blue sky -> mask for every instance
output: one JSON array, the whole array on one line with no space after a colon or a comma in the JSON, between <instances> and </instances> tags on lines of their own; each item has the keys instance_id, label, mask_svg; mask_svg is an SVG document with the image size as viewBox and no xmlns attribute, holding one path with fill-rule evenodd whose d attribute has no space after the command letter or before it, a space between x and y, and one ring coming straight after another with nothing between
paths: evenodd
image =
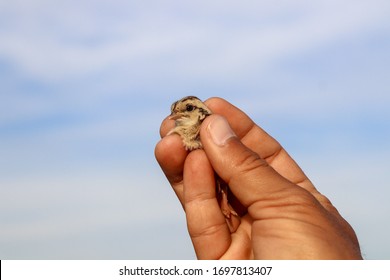
<instances>
[{"instance_id":1,"label":"blue sky","mask_svg":"<svg viewBox=\"0 0 390 280\"><path fill-rule=\"evenodd\" d=\"M158 131L161 121L168 113L172 102L186 95L196 95L203 99L213 96L223 97L242 109L279 141L297 161L322 193L328 196L357 232L366 259L390 259L389 159L390 153L390 3L386 1L252 1L123 1L4 1L0 1L0 259L50 258L55 259L186 259L195 258L186 230L185 220L180 206L154 159L154 145L159 139Z\"/></svg>"}]
</instances>

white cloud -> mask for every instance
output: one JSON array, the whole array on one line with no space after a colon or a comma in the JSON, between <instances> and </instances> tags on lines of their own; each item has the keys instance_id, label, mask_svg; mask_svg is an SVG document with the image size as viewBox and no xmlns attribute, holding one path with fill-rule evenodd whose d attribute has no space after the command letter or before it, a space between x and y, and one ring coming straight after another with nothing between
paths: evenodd
<instances>
[{"instance_id":1,"label":"white cloud","mask_svg":"<svg viewBox=\"0 0 390 280\"><path fill-rule=\"evenodd\" d=\"M108 20L96 7L101 7L102 3L90 6L83 2L79 5L50 6L47 2L34 1L35 4L23 9L8 9L19 21L14 27L1 28L2 41L0 45L0 53L17 65L28 75L49 81L59 81L90 74L108 68L126 65L137 68L137 61L170 57L178 74L183 70L196 76L221 75L227 73L238 76L245 68L268 63L285 55L300 53L324 44L329 44L344 37L367 31L382 24L389 8L388 2L380 1L315 2L303 1L291 3L281 2L284 7L266 2L251 1L247 5L234 5L225 3L213 4L202 3L194 7L194 11L172 0L170 8L160 11L156 8L134 7L129 6L122 2L108 10ZM116 18L112 12L116 9L123 9L129 12L131 16L126 17L122 14ZM178 13L182 11L193 12L192 17L186 18Z\"/></svg>"},{"instance_id":2,"label":"white cloud","mask_svg":"<svg viewBox=\"0 0 390 280\"><path fill-rule=\"evenodd\" d=\"M0 181L2 186L0 190L2 202L0 206L2 217L9 216L13 219L2 221L2 230L0 234L0 240L7 240L12 243L29 239L56 238L102 228L108 228L128 224L147 224L178 219L180 215L175 215L180 211L180 207L162 174L154 172L154 176L146 176L147 174L134 170L129 170L127 176L123 169L130 166L125 165L114 170L100 172L86 168L77 172L72 171L71 176L64 176L60 174L40 175L40 174L25 176L19 179L5 180ZM147 169L156 171L154 166ZM142 168L143 162L137 168Z\"/></svg>"},{"instance_id":3,"label":"white cloud","mask_svg":"<svg viewBox=\"0 0 390 280\"><path fill-rule=\"evenodd\" d=\"M68 3L64 2L58 6L45 1L37 1L26 6L12 2L3 5L3 14L8 13L7 20L14 23L1 28L0 56L5 58L20 78L27 77L47 86L47 97L9 96L1 103L1 120L6 121L53 113L67 106L73 110L85 111L88 107L117 95L132 95L135 88L148 88L148 95L160 95L171 89L192 90L193 85L210 83L227 84L233 81L245 89L245 85L262 77L274 79L271 83L278 84L278 75L292 75L274 67L284 59L331 46L352 37L364 36L374 30L385 26L390 5L385 1L310 2L304 0L292 3L284 0L276 5L271 1L247 1L239 6L234 2L200 2L190 5L172 1L167 6L160 4L151 8L144 3L133 6L125 1L108 6L103 0L91 6L89 2ZM265 104L262 109L272 108L270 114L276 113L275 109L306 113L308 108L329 110L344 107L344 98L358 100L351 80L346 89L337 84L338 90L327 91L320 95L311 95L307 92L318 92L316 88L308 86L305 91L290 93L281 88L276 96L272 94L249 94L246 105L245 96L240 96L240 102L248 108L257 103ZM307 78L298 75L291 78L303 85ZM317 104L320 99L323 106L308 106L305 104ZM365 104L368 98L362 98L361 104ZM259 90L259 85L252 85L255 90ZM379 91L373 91L376 95L385 93ZM268 73L275 73L273 77L267 77ZM18 84L17 78L12 84ZM17 104L18 109L11 109Z\"/></svg>"}]
</instances>

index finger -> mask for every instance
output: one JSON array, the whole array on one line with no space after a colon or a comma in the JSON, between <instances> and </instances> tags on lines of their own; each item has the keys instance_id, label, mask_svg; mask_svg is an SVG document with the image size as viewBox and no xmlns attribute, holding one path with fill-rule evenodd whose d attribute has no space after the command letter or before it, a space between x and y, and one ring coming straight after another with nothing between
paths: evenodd
<instances>
[{"instance_id":1,"label":"index finger","mask_svg":"<svg viewBox=\"0 0 390 280\"><path fill-rule=\"evenodd\" d=\"M262 158L281 175L290 181L301 186L311 192L316 192L315 188L301 169L278 142L264 130L253 122L245 113L225 100L220 98L211 98L204 102L214 113L224 116L228 121L235 134L239 137L243 144L259 155Z\"/></svg>"}]
</instances>

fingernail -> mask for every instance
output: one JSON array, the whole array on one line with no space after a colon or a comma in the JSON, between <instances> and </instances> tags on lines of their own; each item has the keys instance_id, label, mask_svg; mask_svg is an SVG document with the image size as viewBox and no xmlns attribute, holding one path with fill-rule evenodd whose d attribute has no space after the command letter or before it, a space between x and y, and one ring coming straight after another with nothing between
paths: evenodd
<instances>
[{"instance_id":1,"label":"fingernail","mask_svg":"<svg viewBox=\"0 0 390 280\"><path fill-rule=\"evenodd\" d=\"M208 126L208 130L210 134L211 138L215 144L219 146L223 146L226 144L227 140L231 138L236 136L229 124L225 118L221 116L215 116L210 122Z\"/></svg>"}]
</instances>

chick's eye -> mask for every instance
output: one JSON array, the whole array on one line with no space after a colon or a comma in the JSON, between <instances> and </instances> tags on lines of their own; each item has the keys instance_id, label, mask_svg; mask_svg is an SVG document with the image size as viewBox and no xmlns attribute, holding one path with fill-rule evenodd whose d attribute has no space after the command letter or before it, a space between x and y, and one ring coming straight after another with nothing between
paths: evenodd
<instances>
[{"instance_id":1,"label":"chick's eye","mask_svg":"<svg viewBox=\"0 0 390 280\"><path fill-rule=\"evenodd\" d=\"M194 110L195 108L193 105L189 104L187 105L186 106L186 111L190 112Z\"/></svg>"}]
</instances>

